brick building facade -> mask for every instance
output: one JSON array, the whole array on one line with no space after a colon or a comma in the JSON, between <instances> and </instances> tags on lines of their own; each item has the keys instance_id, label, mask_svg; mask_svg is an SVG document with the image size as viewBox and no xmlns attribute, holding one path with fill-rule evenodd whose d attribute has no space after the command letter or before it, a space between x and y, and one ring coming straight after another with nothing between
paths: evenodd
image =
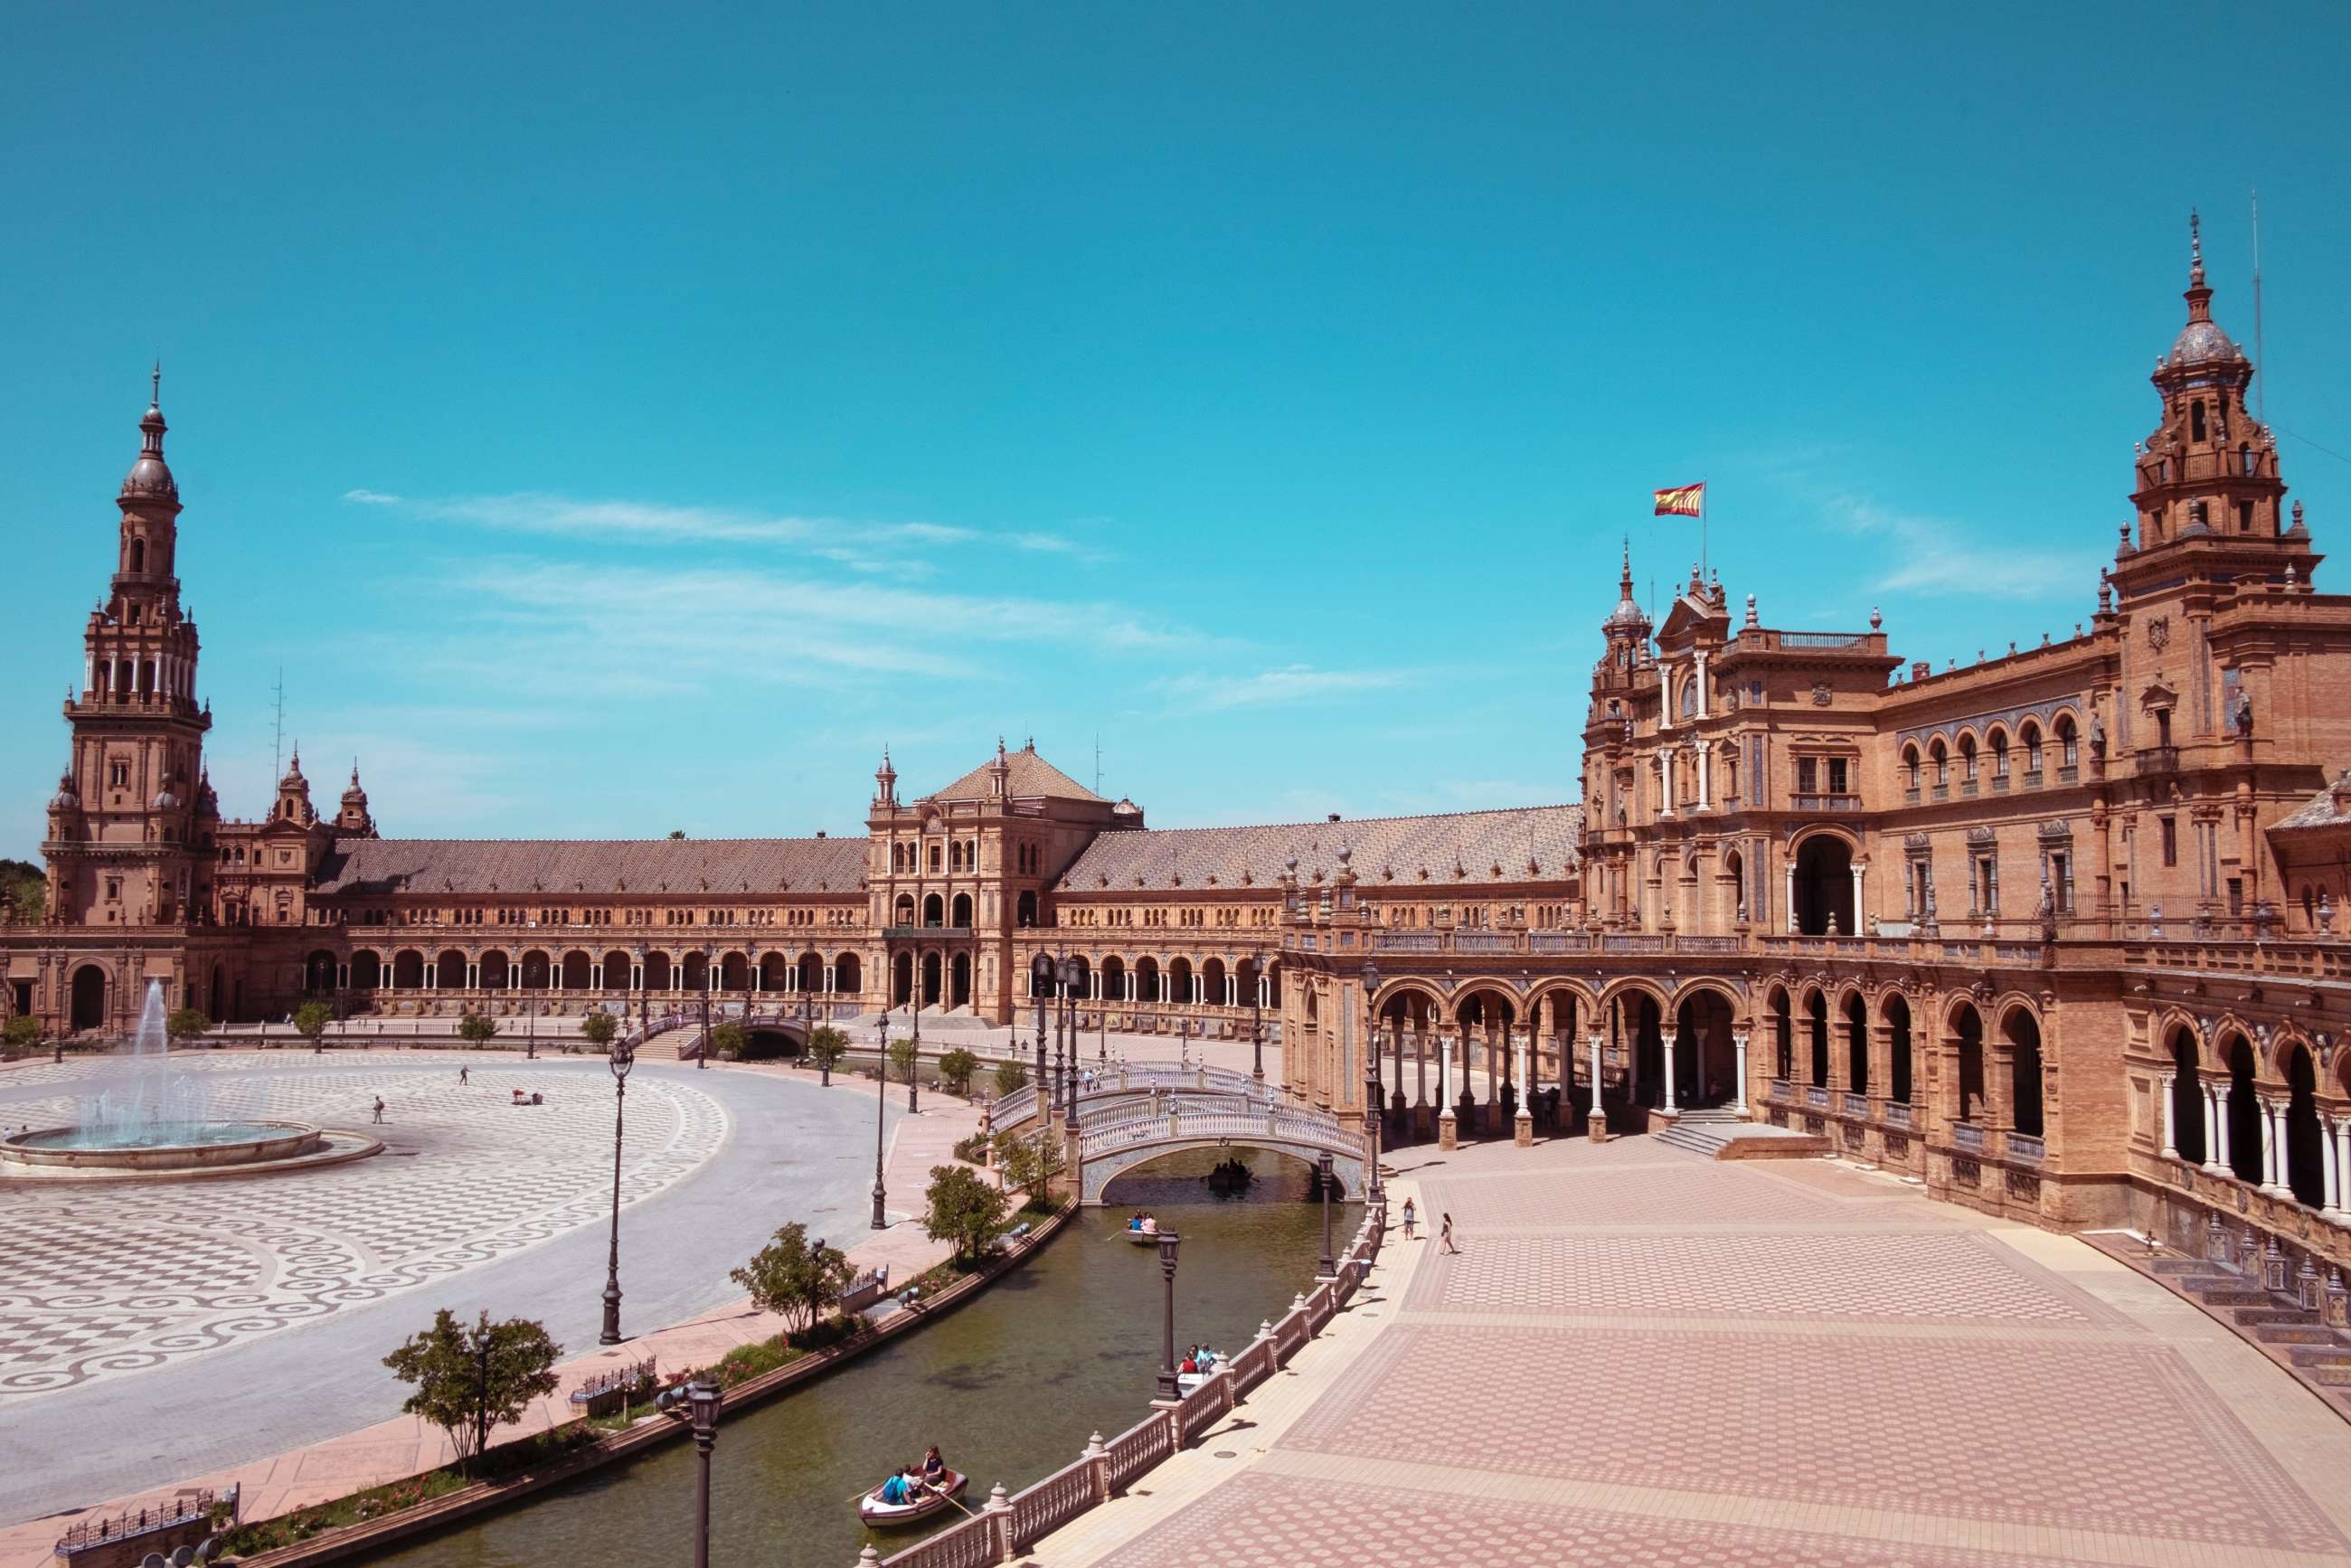
<instances>
[{"instance_id":1,"label":"brick building facade","mask_svg":"<svg viewBox=\"0 0 2351 1568\"><path fill-rule=\"evenodd\" d=\"M390 1017L574 1012L643 996L701 996L844 1017L915 999L1004 1022L1029 1017L1040 964L1067 962L1085 1026L1245 1037L1263 1019L1295 1092L1355 1120L1379 1093L1391 1138L1431 1135L1443 1100L1468 1132L1507 1133L1522 1105L1570 1131L1597 1104L1619 1128L1722 1107L1806 1129L1959 1201L2063 1225L2161 1211L2183 1234L2224 1210L2301 1237L2331 1237L2351 1180L2351 1055L2337 1050L2335 916L2351 882L2351 600L2315 591L2319 555L2246 396L2253 366L2214 320L2199 254L2192 256L2186 324L2153 371L2159 417L2133 464L2129 518L2074 634L1938 671L1898 659L1882 631L1779 631L1695 570L1656 626L1634 601L1628 558L1592 679L1579 805L1217 829L1150 830L1131 800L1106 801L1023 746L912 799L883 758L862 840L429 841L381 837L356 770L331 817L318 812L298 757L262 818L224 819L204 770L196 640L173 575L179 500L152 405L127 481L110 596L90 616L68 768L49 811L47 912L0 927L1 1005L70 1032L120 1031L149 979L218 1018L277 1016L307 996Z\"/></svg>"}]
</instances>

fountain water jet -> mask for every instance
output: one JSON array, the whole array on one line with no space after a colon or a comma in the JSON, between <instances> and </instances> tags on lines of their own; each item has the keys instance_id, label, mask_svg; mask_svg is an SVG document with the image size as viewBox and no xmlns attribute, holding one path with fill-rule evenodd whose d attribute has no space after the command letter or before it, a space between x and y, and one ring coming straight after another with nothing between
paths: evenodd
<instances>
[{"instance_id":1,"label":"fountain water jet","mask_svg":"<svg viewBox=\"0 0 2351 1568\"><path fill-rule=\"evenodd\" d=\"M131 1049L115 1059L120 1064L107 1086L78 1100L76 1122L68 1127L37 1130L0 1140L0 1165L53 1170L155 1171L253 1165L297 1158L319 1150L323 1139L319 1128L291 1122L210 1119L207 1087L196 1075L177 1071L172 1064L162 985L151 980Z\"/></svg>"}]
</instances>

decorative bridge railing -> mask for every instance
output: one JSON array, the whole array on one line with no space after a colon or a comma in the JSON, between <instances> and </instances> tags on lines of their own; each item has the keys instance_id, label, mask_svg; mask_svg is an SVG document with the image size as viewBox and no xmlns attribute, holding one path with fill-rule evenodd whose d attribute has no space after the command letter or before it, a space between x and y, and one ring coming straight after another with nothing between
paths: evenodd
<instances>
[{"instance_id":1,"label":"decorative bridge railing","mask_svg":"<svg viewBox=\"0 0 2351 1568\"><path fill-rule=\"evenodd\" d=\"M993 1487L984 1507L971 1517L884 1560L867 1547L859 1563L886 1568L974 1568L1013 1562L1053 1531L1130 1488L1162 1462L1206 1437L1257 1387L1290 1362L1357 1293L1378 1256L1385 1222L1384 1205L1372 1205L1339 1263L1336 1275L1298 1296L1281 1320L1263 1322L1249 1345L1175 1405L1154 1404L1140 1423L1112 1439L1094 1434L1077 1460L1019 1492L1008 1495L1000 1482Z\"/></svg>"}]
</instances>

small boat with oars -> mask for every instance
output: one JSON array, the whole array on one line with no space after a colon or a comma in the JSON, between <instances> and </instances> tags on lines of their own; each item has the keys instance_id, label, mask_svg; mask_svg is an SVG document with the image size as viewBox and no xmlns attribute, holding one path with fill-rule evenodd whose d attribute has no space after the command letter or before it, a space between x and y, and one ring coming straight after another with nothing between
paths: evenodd
<instances>
[{"instance_id":1,"label":"small boat with oars","mask_svg":"<svg viewBox=\"0 0 2351 1568\"><path fill-rule=\"evenodd\" d=\"M1159 1239L1159 1232L1155 1218L1147 1214L1137 1214L1129 1219L1124 1237L1133 1246L1155 1247Z\"/></svg>"},{"instance_id":2,"label":"small boat with oars","mask_svg":"<svg viewBox=\"0 0 2351 1568\"><path fill-rule=\"evenodd\" d=\"M872 1528L894 1528L917 1522L956 1506L955 1500L964 1491L968 1482L966 1475L949 1469L938 1483L925 1482L917 1476L906 1476L905 1500L894 1503L883 1500L891 1482L886 1480L858 1500L861 1521Z\"/></svg>"}]
</instances>

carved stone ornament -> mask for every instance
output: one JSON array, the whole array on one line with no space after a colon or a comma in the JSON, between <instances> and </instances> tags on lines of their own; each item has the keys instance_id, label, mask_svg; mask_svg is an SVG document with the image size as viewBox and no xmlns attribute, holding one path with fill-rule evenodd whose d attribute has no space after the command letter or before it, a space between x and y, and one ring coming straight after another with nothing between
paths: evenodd
<instances>
[{"instance_id":1,"label":"carved stone ornament","mask_svg":"<svg viewBox=\"0 0 2351 1568\"><path fill-rule=\"evenodd\" d=\"M1971 844L1982 844L1993 842L1996 838L1995 829L1989 825L1979 825L1969 829L1967 834L1968 841Z\"/></svg>"},{"instance_id":2,"label":"carved stone ornament","mask_svg":"<svg viewBox=\"0 0 2351 1568\"><path fill-rule=\"evenodd\" d=\"M2169 639L2168 616L2156 616L2150 618L2147 623L2147 635L2149 645L2159 652L2168 646Z\"/></svg>"},{"instance_id":3,"label":"carved stone ornament","mask_svg":"<svg viewBox=\"0 0 2351 1568\"><path fill-rule=\"evenodd\" d=\"M1912 852L1923 852L1928 849L1930 841L1928 834L1923 831L1914 831L1906 835L1904 841L1906 850Z\"/></svg>"},{"instance_id":4,"label":"carved stone ornament","mask_svg":"<svg viewBox=\"0 0 2351 1568\"><path fill-rule=\"evenodd\" d=\"M1812 688L1811 699L1813 706L1831 706L1832 698L1832 690L1826 682L1815 682Z\"/></svg>"},{"instance_id":5,"label":"carved stone ornament","mask_svg":"<svg viewBox=\"0 0 2351 1568\"><path fill-rule=\"evenodd\" d=\"M2038 831L2038 837L2043 841L2070 840L2072 836L2070 824L2062 819L2055 819L2041 822Z\"/></svg>"}]
</instances>

